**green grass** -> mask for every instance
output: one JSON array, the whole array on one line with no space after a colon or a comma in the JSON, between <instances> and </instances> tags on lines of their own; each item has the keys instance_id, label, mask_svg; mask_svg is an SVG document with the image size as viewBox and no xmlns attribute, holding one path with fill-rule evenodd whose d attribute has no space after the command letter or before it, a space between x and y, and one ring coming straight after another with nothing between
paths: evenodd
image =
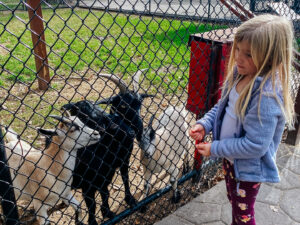
<instances>
[{"instance_id":1,"label":"green grass","mask_svg":"<svg viewBox=\"0 0 300 225\"><path fill-rule=\"evenodd\" d=\"M23 9L23 5L20 1L16 0L1 0L0 6L0 10L8 10Z\"/></svg>"},{"instance_id":2,"label":"green grass","mask_svg":"<svg viewBox=\"0 0 300 225\"><path fill-rule=\"evenodd\" d=\"M190 54L188 43L189 35L218 28L203 24L173 20L152 18L148 17L128 16L120 14L75 9L73 13L70 9L61 9L54 11L49 9L43 11L46 43L47 43L48 62L50 66L50 76L57 74L64 76L70 75L73 71L83 74L89 69L122 75L126 73L132 74L139 68L150 68L146 76L155 86L164 81L161 86L169 93L185 87L187 82ZM0 12L0 42L9 52L0 53L0 65L14 75L2 73L0 79L0 84L13 82L17 79L29 83L35 81L35 63L32 48L31 34L29 28L27 12L15 12L15 15Z\"/></svg>"}]
</instances>

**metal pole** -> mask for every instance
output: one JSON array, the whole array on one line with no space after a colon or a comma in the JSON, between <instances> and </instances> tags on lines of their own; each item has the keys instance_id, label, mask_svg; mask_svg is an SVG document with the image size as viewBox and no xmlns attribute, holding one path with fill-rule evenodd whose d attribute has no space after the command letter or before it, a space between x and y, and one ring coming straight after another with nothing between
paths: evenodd
<instances>
[{"instance_id":1,"label":"metal pole","mask_svg":"<svg viewBox=\"0 0 300 225\"><path fill-rule=\"evenodd\" d=\"M298 0L294 0L294 3L292 7L295 12L299 14L300 12L300 1Z\"/></svg>"},{"instance_id":2,"label":"metal pole","mask_svg":"<svg viewBox=\"0 0 300 225\"><path fill-rule=\"evenodd\" d=\"M256 0L250 0L250 9L253 13L255 10Z\"/></svg>"},{"instance_id":3,"label":"metal pole","mask_svg":"<svg viewBox=\"0 0 300 225\"><path fill-rule=\"evenodd\" d=\"M297 117L297 121L294 126L295 126L295 129L288 132L287 138L286 139L286 143L295 146L300 139L300 131L299 133L300 125L300 88L299 86L298 91L295 101L295 106L294 106Z\"/></svg>"},{"instance_id":4,"label":"metal pole","mask_svg":"<svg viewBox=\"0 0 300 225\"><path fill-rule=\"evenodd\" d=\"M211 0L208 0L208 15L207 17L209 20L210 16L210 12L211 4Z\"/></svg>"}]
</instances>

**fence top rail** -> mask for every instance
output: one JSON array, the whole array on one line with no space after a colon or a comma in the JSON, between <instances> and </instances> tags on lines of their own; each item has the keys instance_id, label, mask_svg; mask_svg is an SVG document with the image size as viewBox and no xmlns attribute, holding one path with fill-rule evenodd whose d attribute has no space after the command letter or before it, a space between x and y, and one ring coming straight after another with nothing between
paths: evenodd
<instances>
[{"instance_id":1,"label":"fence top rail","mask_svg":"<svg viewBox=\"0 0 300 225\"><path fill-rule=\"evenodd\" d=\"M273 10L278 14L282 16L284 16L290 20L300 20L300 15L299 15L292 9L289 6L282 2L274 2L270 3L267 3L267 6Z\"/></svg>"},{"instance_id":2,"label":"fence top rail","mask_svg":"<svg viewBox=\"0 0 300 225\"><path fill-rule=\"evenodd\" d=\"M192 40L196 40L197 41L199 40L209 42L225 43L232 42L237 28L235 27L233 28L222 29L212 30L207 32L194 34L190 36L189 45L190 46Z\"/></svg>"}]
</instances>

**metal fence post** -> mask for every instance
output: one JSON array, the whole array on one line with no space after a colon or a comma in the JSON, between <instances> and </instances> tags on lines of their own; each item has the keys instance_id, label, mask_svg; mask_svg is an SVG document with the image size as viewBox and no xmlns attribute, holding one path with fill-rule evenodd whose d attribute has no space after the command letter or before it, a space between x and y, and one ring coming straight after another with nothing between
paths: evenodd
<instances>
[{"instance_id":1,"label":"metal fence post","mask_svg":"<svg viewBox=\"0 0 300 225\"><path fill-rule=\"evenodd\" d=\"M256 0L250 0L250 9L253 13L255 10Z\"/></svg>"},{"instance_id":2,"label":"metal fence post","mask_svg":"<svg viewBox=\"0 0 300 225\"><path fill-rule=\"evenodd\" d=\"M40 0L29 0L27 1L28 7L28 11L32 38L33 46L35 57L36 70L38 78L39 88L41 90L45 90L48 88L48 84L50 80L48 64L45 40L43 22L42 17L42 13L41 4Z\"/></svg>"},{"instance_id":3,"label":"metal fence post","mask_svg":"<svg viewBox=\"0 0 300 225\"><path fill-rule=\"evenodd\" d=\"M208 18L210 18L210 12L211 4L211 0L208 0Z\"/></svg>"},{"instance_id":4,"label":"metal fence post","mask_svg":"<svg viewBox=\"0 0 300 225\"><path fill-rule=\"evenodd\" d=\"M295 12L299 14L300 12L300 1L295 0L293 6L292 7Z\"/></svg>"},{"instance_id":5,"label":"metal fence post","mask_svg":"<svg viewBox=\"0 0 300 225\"><path fill-rule=\"evenodd\" d=\"M18 214L15 197L12 185L12 182L9 170L7 163L6 155L4 147L3 135L0 127L0 196L2 197L1 206L2 204L3 213L5 216L5 224L8 225L12 225L19 224Z\"/></svg>"},{"instance_id":6,"label":"metal fence post","mask_svg":"<svg viewBox=\"0 0 300 225\"><path fill-rule=\"evenodd\" d=\"M299 87L296 99L295 100L295 111L297 116L296 120L297 119L295 126L295 130L289 131L286 139L286 143L289 144L294 145L299 144L300 138L299 125L300 127L300 87Z\"/></svg>"}]
</instances>

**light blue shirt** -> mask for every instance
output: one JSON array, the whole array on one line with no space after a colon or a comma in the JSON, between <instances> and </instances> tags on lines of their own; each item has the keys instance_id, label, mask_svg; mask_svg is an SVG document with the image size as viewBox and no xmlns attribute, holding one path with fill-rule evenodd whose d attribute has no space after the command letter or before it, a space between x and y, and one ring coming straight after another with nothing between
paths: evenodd
<instances>
[{"instance_id":1,"label":"light blue shirt","mask_svg":"<svg viewBox=\"0 0 300 225\"><path fill-rule=\"evenodd\" d=\"M237 99L238 101L239 95L236 90L236 86L235 84L229 94L229 98L227 107L225 109L226 112L225 113L222 123L220 134L220 140L230 138L234 138L238 132L238 118L235 112L235 107ZM225 157L232 163L234 163L234 159L229 157Z\"/></svg>"}]
</instances>

